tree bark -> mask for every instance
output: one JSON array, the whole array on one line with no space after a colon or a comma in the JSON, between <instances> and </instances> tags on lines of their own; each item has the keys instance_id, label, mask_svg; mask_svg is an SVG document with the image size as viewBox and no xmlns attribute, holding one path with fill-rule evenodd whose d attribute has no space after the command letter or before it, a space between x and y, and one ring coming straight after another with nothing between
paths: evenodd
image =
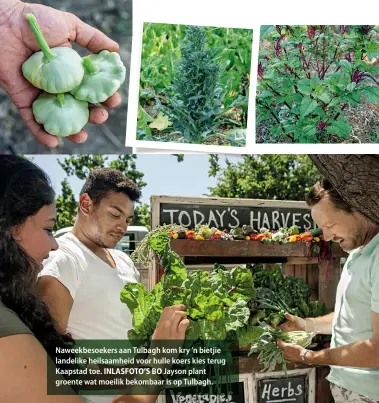
<instances>
[{"instance_id":1,"label":"tree bark","mask_svg":"<svg viewBox=\"0 0 379 403\"><path fill-rule=\"evenodd\" d=\"M314 163L324 178L329 180L343 199L346 202L355 210L359 212L373 222L379 225L379 155L369 154L363 154L359 155L351 154L346 155L308 155Z\"/></svg>"}]
</instances>

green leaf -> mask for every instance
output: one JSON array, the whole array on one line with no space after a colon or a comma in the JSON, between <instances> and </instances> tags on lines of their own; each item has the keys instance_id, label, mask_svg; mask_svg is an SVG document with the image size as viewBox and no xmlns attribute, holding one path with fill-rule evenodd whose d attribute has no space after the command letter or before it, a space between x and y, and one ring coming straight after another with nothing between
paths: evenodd
<instances>
[{"instance_id":1,"label":"green leaf","mask_svg":"<svg viewBox=\"0 0 379 403\"><path fill-rule=\"evenodd\" d=\"M324 92L319 95L317 95L317 98L321 100L323 102L327 104L331 101L331 99L328 93Z\"/></svg>"},{"instance_id":2,"label":"green leaf","mask_svg":"<svg viewBox=\"0 0 379 403\"><path fill-rule=\"evenodd\" d=\"M260 37L261 41L263 39L269 34L274 31L275 31L275 26L273 25L262 25L260 28Z\"/></svg>"},{"instance_id":3,"label":"green leaf","mask_svg":"<svg viewBox=\"0 0 379 403\"><path fill-rule=\"evenodd\" d=\"M237 300L228 310L226 316L227 319L225 324L227 331L236 330L241 327L242 327L246 324L248 320L250 315L250 311L247 306L247 302L243 300Z\"/></svg>"},{"instance_id":4,"label":"green leaf","mask_svg":"<svg viewBox=\"0 0 379 403\"><path fill-rule=\"evenodd\" d=\"M349 123L340 120L338 121L334 121L329 127L328 125L327 131L329 134L333 134L339 136L337 137L349 138L352 129Z\"/></svg>"},{"instance_id":5,"label":"green leaf","mask_svg":"<svg viewBox=\"0 0 379 403\"><path fill-rule=\"evenodd\" d=\"M338 63L342 70L350 74L352 73L353 67L352 63L346 60L340 60Z\"/></svg>"},{"instance_id":6,"label":"green leaf","mask_svg":"<svg viewBox=\"0 0 379 403\"><path fill-rule=\"evenodd\" d=\"M150 128L154 128L160 131L161 131L169 127L170 126L172 126L172 122L170 122L167 116L163 115L163 113L161 112L159 112L157 117L151 122L149 126Z\"/></svg>"},{"instance_id":7,"label":"green leaf","mask_svg":"<svg viewBox=\"0 0 379 403\"><path fill-rule=\"evenodd\" d=\"M264 332L263 328L259 326L244 326L244 327L237 329L237 336L239 344L239 347L242 348L247 346L252 343L254 343L259 340L261 336Z\"/></svg>"},{"instance_id":8,"label":"green leaf","mask_svg":"<svg viewBox=\"0 0 379 403\"><path fill-rule=\"evenodd\" d=\"M316 89L318 81L318 78L316 74L314 74L311 79L310 82L310 86L312 89Z\"/></svg>"},{"instance_id":9,"label":"green leaf","mask_svg":"<svg viewBox=\"0 0 379 403\"><path fill-rule=\"evenodd\" d=\"M367 101L372 104L379 105L379 87L377 86L369 86L362 89L362 92Z\"/></svg>"},{"instance_id":10,"label":"green leaf","mask_svg":"<svg viewBox=\"0 0 379 403\"><path fill-rule=\"evenodd\" d=\"M312 113L317 107L318 105L317 101L313 100L309 97L305 97L302 102L300 108L300 114L301 118L303 118L308 115Z\"/></svg>"},{"instance_id":11,"label":"green leaf","mask_svg":"<svg viewBox=\"0 0 379 403\"><path fill-rule=\"evenodd\" d=\"M350 92L352 92L355 88L357 84L354 82L352 82L347 85L347 90Z\"/></svg>"},{"instance_id":12,"label":"green leaf","mask_svg":"<svg viewBox=\"0 0 379 403\"><path fill-rule=\"evenodd\" d=\"M151 319L150 312L154 302L153 296L145 288L141 283L127 283L120 293L120 300L127 305L133 316L133 327L137 335L142 339L153 333L156 323L152 322Z\"/></svg>"}]
</instances>

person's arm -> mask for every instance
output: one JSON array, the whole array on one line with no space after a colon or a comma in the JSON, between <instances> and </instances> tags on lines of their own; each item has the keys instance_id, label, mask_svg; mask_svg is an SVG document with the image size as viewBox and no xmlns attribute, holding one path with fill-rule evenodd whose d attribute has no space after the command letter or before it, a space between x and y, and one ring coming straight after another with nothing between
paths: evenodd
<instances>
[{"instance_id":1,"label":"person's arm","mask_svg":"<svg viewBox=\"0 0 379 403\"><path fill-rule=\"evenodd\" d=\"M47 354L41 345L33 335L25 334L20 334L0 338L0 403L18 403L22 402L35 403L82 403L81 398L77 396L70 390L71 395L62 395L56 396L47 394L46 388L47 384Z\"/></svg>"},{"instance_id":2,"label":"person's arm","mask_svg":"<svg viewBox=\"0 0 379 403\"><path fill-rule=\"evenodd\" d=\"M328 335L332 334L332 325L334 317L334 312L333 312L324 316L315 318L306 318L305 321L305 330L308 332L315 332L321 334Z\"/></svg>"},{"instance_id":3,"label":"person's arm","mask_svg":"<svg viewBox=\"0 0 379 403\"><path fill-rule=\"evenodd\" d=\"M53 318L57 322L58 330L64 334L67 330L67 326L74 299L77 291L81 283L83 273L77 260L66 247L61 246L57 251L51 253L50 257L44 264L44 269L40 272L37 284L37 291L42 300L46 303Z\"/></svg>"},{"instance_id":4,"label":"person's arm","mask_svg":"<svg viewBox=\"0 0 379 403\"><path fill-rule=\"evenodd\" d=\"M332 334L332 324L334 316L334 312L329 314L321 317L313 318L301 318L287 313L285 316L288 321L280 326L281 330L285 332L296 331L317 332L315 333L330 335L328 334Z\"/></svg>"},{"instance_id":5,"label":"person's arm","mask_svg":"<svg viewBox=\"0 0 379 403\"><path fill-rule=\"evenodd\" d=\"M306 356L306 362L313 365L327 365L352 367L367 368L379 368L379 313L372 312L371 316L372 320L373 336L369 339L360 341L340 347L331 349L326 349L318 351L313 351L305 349L297 345L292 345L278 341L278 346L284 349L284 358L290 361L299 362L303 361L302 356L307 351Z\"/></svg>"},{"instance_id":6,"label":"person's arm","mask_svg":"<svg viewBox=\"0 0 379 403\"><path fill-rule=\"evenodd\" d=\"M69 318L73 303L73 299L69 291L56 277L45 275L39 278L37 285L37 291L41 298L46 304L53 318L56 322L58 331L62 333L66 333Z\"/></svg>"}]
</instances>

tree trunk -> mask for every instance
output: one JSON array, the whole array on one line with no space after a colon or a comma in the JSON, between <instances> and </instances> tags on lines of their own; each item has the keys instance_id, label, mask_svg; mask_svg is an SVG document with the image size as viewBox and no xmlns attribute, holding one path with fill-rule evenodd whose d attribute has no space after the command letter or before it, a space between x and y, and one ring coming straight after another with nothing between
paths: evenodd
<instances>
[{"instance_id":1,"label":"tree trunk","mask_svg":"<svg viewBox=\"0 0 379 403\"><path fill-rule=\"evenodd\" d=\"M365 216L370 220L379 225L379 155L369 154L354 155L349 154L347 155L308 155L324 177L330 181L343 199L346 202L353 208Z\"/></svg>"}]
</instances>

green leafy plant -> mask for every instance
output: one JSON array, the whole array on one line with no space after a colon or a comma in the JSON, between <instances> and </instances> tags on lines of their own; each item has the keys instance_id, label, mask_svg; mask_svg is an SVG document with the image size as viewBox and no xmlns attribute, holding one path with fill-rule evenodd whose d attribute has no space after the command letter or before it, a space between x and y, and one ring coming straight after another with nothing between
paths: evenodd
<instances>
[{"instance_id":1,"label":"green leafy plant","mask_svg":"<svg viewBox=\"0 0 379 403\"><path fill-rule=\"evenodd\" d=\"M248 30L216 28L162 24L145 24L140 77L140 94L137 127L137 139L151 141L172 141L239 146L245 146L248 102L248 88L251 56L252 32Z\"/></svg>"},{"instance_id":2,"label":"green leafy plant","mask_svg":"<svg viewBox=\"0 0 379 403\"><path fill-rule=\"evenodd\" d=\"M171 106L163 109L172 121L175 129L181 133L187 142L202 143L207 136L213 133L219 124L217 118L220 114L223 95L222 90L219 85L219 80L220 66L214 58L210 50L206 49L206 34L204 28L196 26L189 26L186 31L186 36L181 49L181 57L171 88L172 96L169 98Z\"/></svg>"},{"instance_id":3,"label":"green leafy plant","mask_svg":"<svg viewBox=\"0 0 379 403\"><path fill-rule=\"evenodd\" d=\"M287 363L283 355L283 350L277 346L277 341L281 340L286 343L299 345L305 348L309 346L312 342L312 340L316 333L309 333L301 331L295 331L286 333L277 328L272 328L268 326L263 326L259 338L252 344L249 355L258 354L258 359L263 366L264 366L263 371L271 371L275 369L277 365L280 365L282 370L286 375L287 371Z\"/></svg>"},{"instance_id":4,"label":"green leafy plant","mask_svg":"<svg viewBox=\"0 0 379 403\"><path fill-rule=\"evenodd\" d=\"M246 324L250 315L250 311L247 304L255 295L254 291L253 276L249 270L239 267L229 271L218 265L213 272L201 271L188 272L180 257L170 249L170 236L164 231L160 231L149 237L149 245L159 258L165 272L160 282L149 292L140 284L127 284L121 292L121 301L127 304L133 315L133 329L129 333L129 339L147 340L151 337L164 307L180 304L186 305L187 313L190 323L186 338L193 341L199 340L225 340L231 333Z\"/></svg>"},{"instance_id":5,"label":"green leafy plant","mask_svg":"<svg viewBox=\"0 0 379 403\"><path fill-rule=\"evenodd\" d=\"M264 123L270 129L270 136L278 142L295 142L304 143L337 142L349 139L352 128L342 112L348 107L359 105L363 99L370 103L379 105L379 66L369 64L379 53L378 30L372 26L262 26L261 37L266 43L261 48L258 69L258 81L256 102L257 108L257 125Z\"/></svg>"}]
</instances>

